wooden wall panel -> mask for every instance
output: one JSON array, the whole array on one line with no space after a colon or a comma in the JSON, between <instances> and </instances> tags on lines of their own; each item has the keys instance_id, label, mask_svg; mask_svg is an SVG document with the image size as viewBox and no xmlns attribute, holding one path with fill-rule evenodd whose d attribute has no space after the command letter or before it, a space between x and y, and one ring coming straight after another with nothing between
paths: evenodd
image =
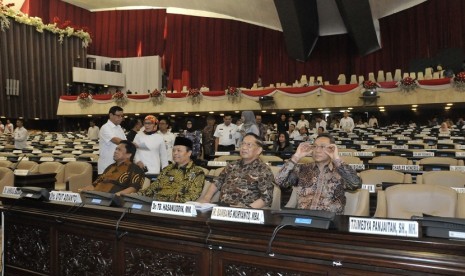
<instances>
[{"instance_id":1,"label":"wooden wall panel","mask_svg":"<svg viewBox=\"0 0 465 276\"><path fill-rule=\"evenodd\" d=\"M47 31L40 33L34 27L11 21L10 28L4 32L0 32L0 115L9 118L23 117L27 119L39 118L43 120L57 119L57 110L59 97L65 94L67 89L66 83L72 83L72 69L73 65L85 64L85 59L87 51L82 45L81 40L76 37L65 37L63 43L59 43L59 36ZM18 79L20 83L19 96L6 96L6 79Z\"/></svg>"}]
</instances>

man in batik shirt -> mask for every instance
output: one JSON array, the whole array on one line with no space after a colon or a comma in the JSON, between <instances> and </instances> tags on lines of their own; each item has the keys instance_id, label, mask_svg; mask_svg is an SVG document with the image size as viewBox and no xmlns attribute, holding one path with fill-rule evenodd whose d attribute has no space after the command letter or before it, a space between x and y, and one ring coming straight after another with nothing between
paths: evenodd
<instances>
[{"instance_id":1,"label":"man in batik shirt","mask_svg":"<svg viewBox=\"0 0 465 276\"><path fill-rule=\"evenodd\" d=\"M193 143L190 139L183 137L176 137L174 143L172 154L174 163L167 166L161 171L157 179L147 188L139 191L138 194L141 195L151 197L159 201L176 202L183 203L189 201L194 201L198 199L202 191L205 179L205 174L202 168L195 165L191 159Z\"/></svg>"},{"instance_id":2,"label":"man in batik shirt","mask_svg":"<svg viewBox=\"0 0 465 276\"><path fill-rule=\"evenodd\" d=\"M201 202L209 202L215 193L219 190L220 194L219 201L228 204L232 206L240 207L263 208L271 205L272 200L273 190L275 183L272 171L264 162L258 158L263 150L263 142L257 134L249 133L245 135L240 147L240 154L242 159L229 163L218 177L210 186L204 197L198 200Z\"/></svg>"},{"instance_id":3,"label":"man in batik shirt","mask_svg":"<svg viewBox=\"0 0 465 276\"><path fill-rule=\"evenodd\" d=\"M287 161L276 176L276 181L278 185L282 187L297 186L297 208L301 209L320 210L330 211L339 214L343 214L346 201L345 190L355 190L361 188L361 181L354 170L340 159L334 140L329 134L321 134L316 139L313 145L307 142L301 143L292 158ZM299 160L306 156L312 156L315 162L306 164L298 164Z\"/></svg>"}]
</instances>

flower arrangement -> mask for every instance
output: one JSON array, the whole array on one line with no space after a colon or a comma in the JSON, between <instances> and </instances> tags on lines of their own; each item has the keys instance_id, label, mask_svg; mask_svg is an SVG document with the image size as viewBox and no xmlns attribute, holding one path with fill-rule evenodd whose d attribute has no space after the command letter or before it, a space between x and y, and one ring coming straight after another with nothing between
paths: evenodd
<instances>
[{"instance_id":1,"label":"flower arrangement","mask_svg":"<svg viewBox=\"0 0 465 276\"><path fill-rule=\"evenodd\" d=\"M188 94L188 101L192 102L192 104L199 104L202 99L202 95L199 89L193 88L195 89L189 89Z\"/></svg>"},{"instance_id":2,"label":"flower arrangement","mask_svg":"<svg viewBox=\"0 0 465 276\"><path fill-rule=\"evenodd\" d=\"M405 77L397 83L397 86L401 89L399 90L407 92L415 90L418 86L418 82L414 79L410 77Z\"/></svg>"},{"instance_id":3,"label":"flower arrangement","mask_svg":"<svg viewBox=\"0 0 465 276\"><path fill-rule=\"evenodd\" d=\"M89 106L93 103L92 96L91 94L86 92L83 92L78 95L78 102L81 107L81 108L85 108Z\"/></svg>"},{"instance_id":4,"label":"flower arrangement","mask_svg":"<svg viewBox=\"0 0 465 276\"><path fill-rule=\"evenodd\" d=\"M368 80L367 80L362 83L363 88L367 90L374 90L378 88L379 86L380 85L375 82Z\"/></svg>"},{"instance_id":5,"label":"flower arrangement","mask_svg":"<svg viewBox=\"0 0 465 276\"><path fill-rule=\"evenodd\" d=\"M159 91L158 89L154 89L149 95L151 99L153 104L156 105L160 105L164 102L165 98L165 94L164 91Z\"/></svg>"},{"instance_id":6,"label":"flower arrangement","mask_svg":"<svg viewBox=\"0 0 465 276\"><path fill-rule=\"evenodd\" d=\"M112 99L116 102L116 104L120 106L124 106L128 102L128 98L127 95L119 90L118 90L112 95Z\"/></svg>"},{"instance_id":7,"label":"flower arrangement","mask_svg":"<svg viewBox=\"0 0 465 276\"><path fill-rule=\"evenodd\" d=\"M241 91L239 88L233 87L229 87L225 90L227 97L228 95L228 100L232 102L232 103L239 102L240 102L241 98Z\"/></svg>"},{"instance_id":8,"label":"flower arrangement","mask_svg":"<svg viewBox=\"0 0 465 276\"><path fill-rule=\"evenodd\" d=\"M452 77L451 83L454 88L459 91L465 91L465 72L461 71L463 72L459 72L453 79Z\"/></svg>"},{"instance_id":9,"label":"flower arrangement","mask_svg":"<svg viewBox=\"0 0 465 276\"><path fill-rule=\"evenodd\" d=\"M25 14L20 11L16 11L11 8L15 5L13 4L8 4L4 5L2 0L0 0L0 30L5 31L10 28L10 24L9 17L20 23L32 26L34 26L38 32L43 33L43 29L59 35L59 42L62 43L65 36L69 37L72 36L76 36L82 40L82 47L87 48L92 41L90 33L86 27L80 27L72 25L70 21L66 21L60 24L60 19L57 17L54 18L53 23L48 24L44 24L41 18L37 17L29 17L29 15Z\"/></svg>"}]
</instances>

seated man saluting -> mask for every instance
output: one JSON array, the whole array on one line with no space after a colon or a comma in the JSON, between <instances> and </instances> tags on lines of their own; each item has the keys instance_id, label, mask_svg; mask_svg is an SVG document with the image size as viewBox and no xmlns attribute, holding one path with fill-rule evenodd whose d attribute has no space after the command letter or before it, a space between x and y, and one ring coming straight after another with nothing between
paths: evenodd
<instances>
[{"instance_id":1,"label":"seated man saluting","mask_svg":"<svg viewBox=\"0 0 465 276\"><path fill-rule=\"evenodd\" d=\"M200 202L210 202L213 195L220 189L220 201L232 206L258 208L266 207L271 205L275 181L271 170L259 157L263 150L263 143L260 137L252 133L247 133L244 137L243 141L240 146L240 154L242 159L229 163L214 182L210 186L204 197L199 199Z\"/></svg>"},{"instance_id":2,"label":"seated man saluting","mask_svg":"<svg viewBox=\"0 0 465 276\"><path fill-rule=\"evenodd\" d=\"M173 153L173 159L174 163L167 166L161 171L157 179L148 187L138 192L139 195L152 197L159 201L176 202L183 203L189 201L195 201L200 196L205 180L205 174L202 168L195 165L191 159L193 143L190 139L183 137L176 137L174 142Z\"/></svg>"},{"instance_id":3,"label":"seated man saluting","mask_svg":"<svg viewBox=\"0 0 465 276\"><path fill-rule=\"evenodd\" d=\"M316 139L313 145L307 142L301 143L292 158L287 161L276 176L276 181L278 185L282 187L297 186L297 208L301 209L322 210L343 214L346 201L345 190L355 190L361 187L361 181L354 170L340 159L337 147L333 138L328 134L320 134ZM315 162L306 164L298 164L299 160L306 156L312 156Z\"/></svg>"},{"instance_id":4,"label":"seated man saluting","mask_svg":"<svg viewBox=\"0 0 465 276\"><path fill-rule=\"evenodd\" d=\"M120 194L128 194L137 192L143 185L145 177L143 170L135 164L133 162L134 157L136 152L136 148L134 144L126 140L122 140L116 148L113 157L115 162L106 168L102 174L90 185L83 188L82 190L92 190L96 191Z\"/></svg>"}]
</instances>

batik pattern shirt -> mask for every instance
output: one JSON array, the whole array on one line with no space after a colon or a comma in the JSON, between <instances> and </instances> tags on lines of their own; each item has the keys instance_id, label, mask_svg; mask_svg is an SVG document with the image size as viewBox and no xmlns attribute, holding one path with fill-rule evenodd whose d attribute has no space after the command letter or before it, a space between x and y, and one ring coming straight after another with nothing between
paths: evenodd
<instances>
[{"instance_id":1,"label":"batik pattern shirt","mask_svg":"<svg viewBox=\"0 0 465 276\"><path fill-rule=\"evenodd\" d=\"M207 125L202 131L202 136L201 134L202 139L202 143L204 151L204 157L206 158L212 155L214 155L215 149L214 145L215 143L215 139L214 134L216 127L216 125L212 126Z\"/></svg>"},{"instance_id":2,"label":"batik pattern shirt","mask_svg":"<svg viewBox=\"0 0 465 276\"><path fill-rule=\"evenodd\" d=\"M231 205L244 206L248 206L258 199L262 199L266 206L270 206L272 201L273 191L275 183L272 171L266 164L259 159L257 159L246 165L241 159L228 164L220 175L214 182L214 184L220 192L220 201Z\"/></svg>"},{"instance_id":3,"label":"batik pattern shirt","mask_svg":"<svg viewBox=\"0 0 465 276\"><path fill-rule=\"evenodd\" d=\"M116 193L127 188L132 187L137 191L141 188L145 180L145 176L143 170L139 167L133 163L128 160L118 165L119 164L114 163L107 167L101 175L93 182L94 190L99 191L112 193Z\"/></svg>"},{"instance_id":4,"label":"batik pattern shirt","mask_svg":"<svg viewBox=\"0 0 465 276\"><path fill-rule=\"evenodd\" d=\"M202 191L205 179L205 174L202 168L196 165L191 161L186 166L180 167L176 164L171 164L164 168L158 177L148 188L142 190L137 194L155 198L157 201L175 202L183 203L187 201L194 201L198 199Z\"/></svg>"},{"instance_id":5,"label":"batik pattern shirt","mask_svg":"<svg viewBox=\"0 0 465 276\"><path fill-rule=\"evenodd\" d=\"M346 201L345 190L355 190L361 187L361 181L354 170L348 165L342 162L342 160L337 160L324 166L321 172L316 163L300 164L296 164L291 161L287 161L276 176L276 183L282 187L297 186L297 208L301 209L320 210L330 211L339 214L343 214Z\"/></svg>"}]
</instances>

